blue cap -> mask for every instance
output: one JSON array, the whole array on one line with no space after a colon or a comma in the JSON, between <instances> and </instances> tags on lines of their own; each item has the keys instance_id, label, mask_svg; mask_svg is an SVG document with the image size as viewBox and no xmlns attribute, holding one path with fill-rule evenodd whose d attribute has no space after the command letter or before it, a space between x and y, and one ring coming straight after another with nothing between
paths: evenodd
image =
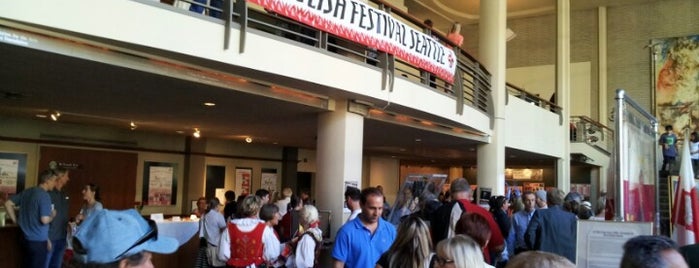
<instances>
[{"instance_id":1,"label":"blue cap","mask_svg":"<svg viewBox=\"0 0 699 268\"><path fill-rule=\"evenodd\" d=\"M138 242L150 232L155 226L151 227L148 222L135 209L124 210L120 211L103 209L95 212L91 215L81 224L75 237L79 241L82 248L86 250L86 261L89 263L111 263L123 258L122 256L129 256L144 251L166 254L172 253L176 251L179 245L176 239L158 234L157 236L147 240L139 245Z\"/></svg>"}]
</instances>

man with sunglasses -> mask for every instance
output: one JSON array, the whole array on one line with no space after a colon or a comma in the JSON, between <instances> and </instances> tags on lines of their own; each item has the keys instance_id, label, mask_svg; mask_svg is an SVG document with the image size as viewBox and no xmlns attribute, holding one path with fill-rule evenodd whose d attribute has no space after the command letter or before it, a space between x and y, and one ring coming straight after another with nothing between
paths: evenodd
<instances>
[{"instance_id":1,"label":"man with sunglasses","mask_svg":"<svg viewBox=\"0 0 699 268\"><path fill-rule=\"evenodd\" d=\"M96 212L83 222L73 241L73 248L76 253L84 254L89 267L154 267L151 261L151 252L166 254L175 252L179 245L178 241L174 238L158 234L157 225L153 220L146 220L134 209L120 211L103 209Z\"/></svg>"},{"instance_id":2,"label":"man with sunglasses","mask_svg":"<svg viewBox=\"0 0 699 268\"><path fill-rule=\"evenodd\" d=\"M18 224L23 234L22 239L22 246L24 251L24 263L22 267L48 267L48 254L52 248L51 242L48 237L49 233L49 223L53 220L56 215L56 210L53 209L50 197L48 191L54 189L57 179L56 174L51 170L44 170L39 177L39 185L28 189L13 196L5 202L5 207L10 218L14 222ZM19 220L15 215L15 206L20 207L19 212Z\"/></svg>"}]
</instances>

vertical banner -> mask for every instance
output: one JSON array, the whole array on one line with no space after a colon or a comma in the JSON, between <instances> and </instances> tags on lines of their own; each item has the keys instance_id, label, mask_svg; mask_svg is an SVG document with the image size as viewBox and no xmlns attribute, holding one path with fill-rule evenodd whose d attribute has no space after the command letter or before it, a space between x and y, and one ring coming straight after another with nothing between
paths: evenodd
<instances>
[{"instance_id":1,"label":"vertical banner","mask_svg":"<svg viewBox=\"0 0 699 268\"><path fill-rule=\"evenodd\" d=\"M143 195L147 205L152 206L157 206L174 205L176 202L176 164L170 163L151 162L147 161L144 165L144 182Z\"/></svg>"},{"instance_id":2,"label":"vertical banner","mask_svg":"<svg viewBox=\"0 0 699 268\"><path fill-rule=\"evenodd\" d=\"M316 28L370 47L392 54L436 75L452 84L456 68L456 56L453 49L440 44L438 40L415 29L388 14L382 10L376 9L361 1L351 0L248 0L276 13Z\"/></svg>"},{"instance_id":3,"label":"vertical banner","mask_svg":"<svg viewBox=\"0 0 699 268\"><path fill-rule=\"evenodd\" d=\"M26 154L6 153L0 153L0 201L23 190L26 173Z\"/></svg>"},{"instance_id":4,"label":"vertical banner","mask_svg":"<svg viewBox=\"0 0 699 268\"><path fill-rule=\"evenodd\" d=\"M252 169L250 168L236 168L235 170L236 190L240 191L240 195L246 195L250 194L251 185Z\"/></svg>"},{"instance_id":5,"label":"vertical banner","mask_svg":"<svg viewBox=\"0 0 699 268\"><path fill-rule=\"evenodd\" d=\"M275 169L267 168L263 168L261 171L261 187L262 189L266 189L272 193L276 192L277 190L277 170Z\"/></svg>"},{"instance_id":6,"label":"vertical banner","mask_svg":"<svg viewBox=\"0 0 699 268\"><path fill-rule=\"evenodd\" d=\"M624 130L626 132L627 143L625 144L627 155L625 163L628 177L624 178L624 186L625 199L624 203L625 207L625 221L653 221L655 201L654 165L654 157L655 153L653 150L657 145L655 137L643 132L643 127L638 120L628 120L624 122Z\"/></svg>"}]
</instances>

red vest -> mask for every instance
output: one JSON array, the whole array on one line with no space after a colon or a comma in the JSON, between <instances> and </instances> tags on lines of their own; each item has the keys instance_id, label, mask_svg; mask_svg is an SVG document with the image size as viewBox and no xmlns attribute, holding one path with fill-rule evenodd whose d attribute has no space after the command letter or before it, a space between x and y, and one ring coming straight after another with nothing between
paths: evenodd
<instances>
[{"instance_id":1,"label":"red vest","mask_svg":"<svg viewBox=\"0 0 699 268\"><path fill-rule=\"evenodd\" d=\"M229 222L227 225L231 243L230 247L231 256L227 263L228 266L239 267L244 267L253 264L258 266L264 263L263 254L263 245L262 238L266 225L263 223L258 223L256 227L250 232L241 232L236 225Z\"/></svg>"}]
</instances>

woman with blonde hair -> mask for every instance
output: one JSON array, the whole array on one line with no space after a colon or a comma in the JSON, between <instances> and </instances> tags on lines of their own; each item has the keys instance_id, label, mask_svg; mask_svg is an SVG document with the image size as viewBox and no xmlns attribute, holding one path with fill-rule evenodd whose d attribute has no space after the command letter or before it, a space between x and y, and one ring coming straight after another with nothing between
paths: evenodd
<instances>
[{"instance_id":1,"label":"woman with blonde hair","mask_svg":"<svg viewBox=\"0 0 699 268\"><path fill-rule=\"evenodd\" d=\"M396 239L387 252L383 254L377 263L375 268L388 268L411 267L416 268L433 267L434 263L432 249L432 243L430 238L429 227L422 219L415 215L411 215L402 221L398 227Z\"/></svg>"},{"instance_id":2,"label":"woman with blonde hair","mask_svg":"<svg viewBox=\"0 0 699 268\"><path fill-rule=\"evenodd\" d=\"M266 263L273 262L280 254L280 244L272 229L267 227L264 221L259 219L258 214L262 206L262 199L256 195L251 195L244 198L240 205L240 218L229 221L226 227L221 235L218 248L218 259L225 261L227 266L240 267L256 267Z\"/></svg>"},{"instance_id":3,"label":"woman with blonde hair","mask_svg":"<svg viewBox=\"0 0 699 268\"><path fill-rule=\"evenodd\" d=\"M436 250L436 267L443 268L449 267L450 268L478 268L493 267L491 266L486 266L479 244L467 235L457 235L453 237L443 240L438 243Z\"/></svg>"},{"instance_id":4,"label":"woman with blonde hair","mask_svg":"<svg viewBox=\"0 0 699 268\"><path fill-rule=\"evenodd\" d=\"M461 47L463 43L463 37L460 33L461 29L461 24L457 22L455 22L449 32L447 36L447 39L451 41L451 42L459 47Z\"/></svg>"}]
</instances>

